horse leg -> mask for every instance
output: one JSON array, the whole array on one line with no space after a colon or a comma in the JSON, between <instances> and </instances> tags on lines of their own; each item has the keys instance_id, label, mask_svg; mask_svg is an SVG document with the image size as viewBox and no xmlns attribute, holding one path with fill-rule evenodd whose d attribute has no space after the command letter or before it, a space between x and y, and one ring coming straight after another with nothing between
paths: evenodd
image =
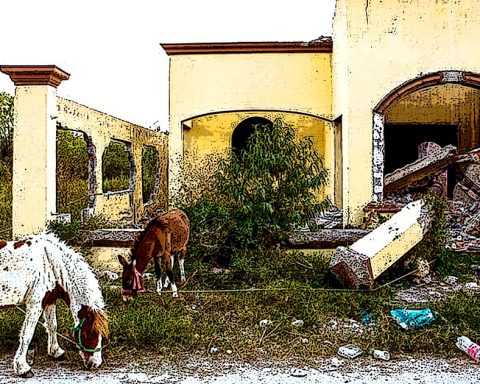
<instances>
[{"instance_id":1,"label":"horse leg","mask_svg":"<svg viewBox=\"0 0 480 384\"><path fill-rule=\"evenodd\" d=\"M46 322L47 327L48 343L48 347L47 351L48 355L58 360L63 360L65 352L60 346L57 339L57 326L56 309L56 305L50 305L44 308L44 318Z\"/></svg>"},{"instance_id":2,"label":"horse leg","mask_svg":"<svg viewBox=\"0 0 480 384\"><path fill-rule=\"evenodd\" d=\"M19 346L15 354L13 362L13 368L16 374L26 378L34 376L29 365L26 360L28 348L33 337L35 329L42 312L42 308L40 303L33 305L27 305L27 309L24 322L21 330L19 342Z\"/></svg>"},{"instance_id":3,"label":"horse leg","mask_svg":"<svg viewBox=\"0 0 480 384\"><path fill-rule=\"evenodd\" d=\"M186 281L184 267L184 263L186 255L186 249L182 249L181 253L180 251L179 260L178 258L180 273L181 277L181 281L182 285Z\"/></svg>"},{"instance_id":4,"label":"horse leg","mask_svg":"<svg viewBox=\"0 0 480 384\"><path fill-rule=\"evenodd\" d=\"M161 295L162 290L162 286L161 269L160 262L158 257L154 257L154 263L156 278L156 289L158 294Z\"/></svg>"},{"instance_id":5,"label":"horse leg","mask_svg":"<svg viewBox=\"0 0 480 384\"><path fill-rule=\"evenodd\" d=\"M168 276L168 274L165 279L164 286L164 288L168 288L168 287L170 284L170 280ZM173 272L174 264L174 254L171 254L171 266Z\"/></svg>"},{"instance_id":6,"label":"horse leg","mask_svg":"<svg viewBox=\"0 0 480 384\"><path fill-rule=\"evenodd\" d=\"M174 297L178 297L178 291L175 282L173 271L173 263L174 259L173 255L169 254L171 253L167 251L166 250L165 255L166 273L171 285L172 291L172 296Z\"/></svg>"}]
</instances>

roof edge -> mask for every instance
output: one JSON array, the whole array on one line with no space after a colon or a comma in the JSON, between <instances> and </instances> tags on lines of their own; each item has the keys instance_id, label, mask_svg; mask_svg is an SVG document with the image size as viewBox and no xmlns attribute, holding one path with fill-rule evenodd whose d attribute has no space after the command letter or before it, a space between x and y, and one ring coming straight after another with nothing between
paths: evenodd
<instances>
[{"instance_id":1,"label":"roof edge","mask_svg":"<svg viewBox=\"0 0 480 384\"><path fill-rule=\"evenodd\" d=\"M182 43L176 44L160 43L162 47L169 56L176 55L207 54L222 54L245 53L331 53L333 44L331 37L324 37L308 42L247 42L225 43Z\"/></svg>"}]
</instances>

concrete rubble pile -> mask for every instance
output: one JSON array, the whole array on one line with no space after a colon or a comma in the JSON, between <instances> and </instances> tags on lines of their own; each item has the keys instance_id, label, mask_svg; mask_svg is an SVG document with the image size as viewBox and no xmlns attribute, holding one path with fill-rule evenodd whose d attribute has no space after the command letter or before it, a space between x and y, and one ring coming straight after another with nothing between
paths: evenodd
<instances>
[{"instance_id":1,"label":"concrete rubble pile","mask_svg":"<svg viewBox=\"0 0 480 384\"><path fill-rule=\"evenodd\" d=\"M343 278L348 286L356 288L364 286L373 288L375 279L399 260L411 249L422 240L431 223L431 213L421 200L422 196L429 192L449 198L449 207L446 213L448 224L448 248L460 252L480 252L480 148L461 154L451 144L443 147L431 142L426 142L418 146L418 159L414 162L406 165L385 176L384 190L386 198L380 203L372 203L365 207L365 219L363 228L373 230L352 244L337 247L330 261L330 268ZM420 272L416 280L421 281L429 275L429 263L421 258L412 261ZM394 215L382 221L379 218L378 212ZM453 180L455 185L449 185Z\"/></svg>"},{"instance_id":2,"label":"concrete rubble pile","mask_svg":"<svg viewBox=\"0 0 480 384\"><path fill-rule=\"evenodd\" d=\"M386 196L385 203L401 207L410 202L421 197L425 192L432 192L438 195L448 197L448 191L453 189L453 193L450 199L449 208L446 213L449 226L448 231L448 248L459 252L480 252L480 147L464 154L459 154L454 146L448 145L442 148L437 144L429 142L419 145L419 156L418 160L399 169L385 176L385 188ZM447 185L453 179L448 177L449 168L454 174L454 187Z\"/></svg>"}]
</instances>

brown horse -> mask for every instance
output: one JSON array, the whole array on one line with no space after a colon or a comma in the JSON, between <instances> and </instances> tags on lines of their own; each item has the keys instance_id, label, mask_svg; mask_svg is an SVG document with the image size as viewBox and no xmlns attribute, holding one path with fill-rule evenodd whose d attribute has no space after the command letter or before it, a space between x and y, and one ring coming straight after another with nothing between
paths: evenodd
<instances>
[{"instance_id":1,"label":"brown horse","mask_svg":"<svg viewBox=\"0 0 480 384\"><path fill-rule=\"evenodd\" d=\"M157 292L161 295L162 285L160 259L163 258L166 268L165 289L171 283L173 297L178 297L178 294L173 271L174 263L174 255L178 253L178 261L181 277L181 283L185 282L184 262L186 253L186 247L189 237L189 220L186 214L180 210L172 210L151 220L145 229L140 235L133 247L131 253L131 261L129 262L121 255L117 256L123 267L122 280L122 291L123 299L126 300L139 293L145 292L142 275L153 256L157 281Z\"/></svg>"}]
</instances>

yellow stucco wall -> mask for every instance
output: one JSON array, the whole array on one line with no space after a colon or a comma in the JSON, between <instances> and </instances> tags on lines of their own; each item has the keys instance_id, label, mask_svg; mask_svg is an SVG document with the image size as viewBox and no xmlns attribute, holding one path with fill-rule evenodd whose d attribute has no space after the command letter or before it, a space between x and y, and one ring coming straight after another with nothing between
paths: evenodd
<instances>
[{"instance_id":1,"label":"yellow stucco wall","mask_svg":"<svg viewBox=\"0 0 480 384\"><path fill-rule=\"evenodd\" d=\"M204 162L206 156L220 154L231 148L233 132L239 123L250 117L262 117L272 121L278 118L285 123L295 127L299 138L310 137L313 142L315 148L322 158L324 167L328 170L329 178L328 184L320 196L328 195L333 202L334 158L334 148L333 129L330 123L316 117L292 113L264 111L250 111L246 112L239 112L221 113L198 117L186 123L190 128L184 129L184 163L187 168L195 167L200 168Z\"/></svg>"},{"instance_id":2,"label":"yellow stucco wall","mask_svg":"<svg viewBox=\"0 0 480 384\"><path fill-rule=\"evenodd\" d=\"M333 76L333 112L335 116L342 115L343 141L343 195L344 207L348 208L344 217L348 222L359 223L362 215L362 207L372 199L373 183L372 158L372 113L377 104L396 87L423 74L445 70L464 70L480 73L480 51L471 48L477 46L480 27L480 0L460 0L454 1L442 0L337 0L334 23Z\"/></svg>"},{"instance_id":3,"label":"yellow stucco wall","mask_svg":"<svg viewBox=\"0 0 480 384\"><path fill-rule=\"evenodd\" d=\"M95 158L96 162L94 200L90 213L96 215L103 215L112 220L119 220L127 224L136 223L141 218L159 209L166 209L168 204L167 170L168 158L168 138L165 134L153 131L106 114L69 100L57 97L57 107L58 123L62 128L84 132L91 140L95 148ZM129 190L110 193L102 193L102 155L112 139L132 144L131 148L134 176ZM158 154L160 167L157 193L153 201L148 204L143 204L142 193L142 174L141 170L142 150L144 146L150 146L155 148Z\"/></svg>"},{"instance_id":4,"label":"yellow stucco wall","mask_svg":"<svg viewBox=\"0 0 480 384\"><path fill-rule=\"evenodd\" d=\"M266 111L270 110L305 113L330 119L332 106L331 79L331 53L268 53L252 54L240 53L238 54L210 54L176 55L170 57L170 98L169 167L169 181L170 191L173 197L178 189L181 176L181 166L183 155L183 134L182 123L201 115L235 111ZM218 139L211 140L215 142L225 140L217 131Z\"/></svg>"}]
</instances>

